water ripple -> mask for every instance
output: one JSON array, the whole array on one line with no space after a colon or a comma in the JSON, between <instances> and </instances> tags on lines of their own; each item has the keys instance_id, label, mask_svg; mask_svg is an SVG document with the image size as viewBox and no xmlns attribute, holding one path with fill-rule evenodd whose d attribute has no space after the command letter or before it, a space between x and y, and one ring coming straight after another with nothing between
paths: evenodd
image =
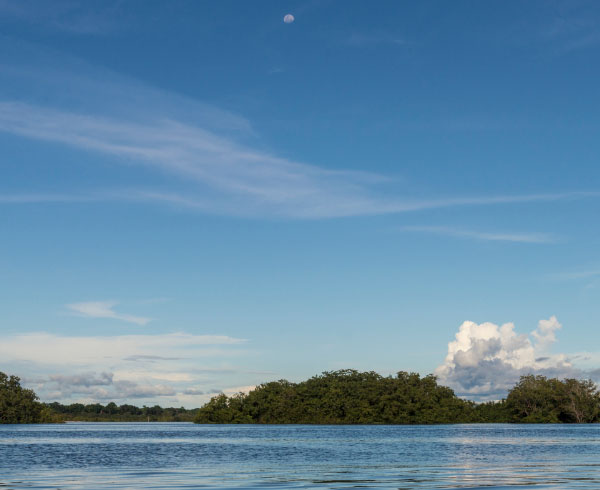
<instances>
[{"instance_id":1,"label":"water ripple","mask_svg":"<svg viewBox=\"0 0 600 490\"><path fill-rule=\"evenodd\" d=\"M58 425L0 426L0 489L20 490L25 489L123 489L319 488L336 489L359 488L433 489L589 489L600 489L600 427L596 425L567 426L503 425L405 426L201 426L190 424L79 424Z\"/></svg>"}]
</instances>

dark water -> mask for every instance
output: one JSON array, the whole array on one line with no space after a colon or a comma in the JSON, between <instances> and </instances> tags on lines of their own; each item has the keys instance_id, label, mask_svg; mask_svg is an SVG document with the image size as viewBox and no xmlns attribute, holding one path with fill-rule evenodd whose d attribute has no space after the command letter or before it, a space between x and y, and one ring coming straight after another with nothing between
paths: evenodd
<instances>
[{"instance_id":1,"label":"dark water","mask_svg":"<svg viewBox=\"0 0 600 490\"><path fill-rule=\"evenodd\" d=\"M190 424L89 424L79 423L62 425L0 426L0 489L137 489L252 488L394 488L398 489L453 488L489 488L600 489L600 425L559 426L505 425L407 426L201 426Z\"/></svg>"}]
</instances>

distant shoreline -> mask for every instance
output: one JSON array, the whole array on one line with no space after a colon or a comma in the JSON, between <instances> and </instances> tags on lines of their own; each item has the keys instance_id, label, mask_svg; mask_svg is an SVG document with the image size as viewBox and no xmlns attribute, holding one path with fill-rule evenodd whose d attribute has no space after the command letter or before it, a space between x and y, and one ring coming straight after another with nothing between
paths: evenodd
<instances>
[{"instance_id":1,"label":"distant shoreline","mask_svg":"<svg viewBox=\"0 0 600 490\"><path fill-rule=\"evenodd\" d=\"M332 372L326 372L299 383L282 380L262 384L246 394L240 393L230 396L220 393L200 408L193 409L153 406L116 405L113 401L105 405L74 403L67 406L57 402L41 403L33 391L20 387L19 378L0 373L0 424L28 423L103 422L109 423L192 422L200 424L316 425L423 425L513 423L600 423L600 394L592 380L560 379L532 375L524 376L509 392L507 398L496 402L477 403L457 397L452 389L438 384L435 375L422 377L416 373L398 372L396 376L384 377L375 372L361 372L353 370L340 370Z\"/></svg>"}]
</instances>

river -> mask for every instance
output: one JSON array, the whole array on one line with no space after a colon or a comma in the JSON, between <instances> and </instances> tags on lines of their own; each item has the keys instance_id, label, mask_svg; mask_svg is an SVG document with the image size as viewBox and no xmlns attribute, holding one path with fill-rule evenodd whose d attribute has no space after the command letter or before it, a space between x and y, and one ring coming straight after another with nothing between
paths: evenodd
<instances>
[{"instance_id":1,"label":"river","mask_svg":"<svg viewBox=\"0 0 600 490\"><path fill-rule=\"evenodd\" d=\"M503 488L600 489L600 425L505 425L501 424L428 426L211 426L180 423L68 423L60 425L0 425L0 489L128 489L319 488L384 488L407 489Z\"/></svg>"}]
</instances>

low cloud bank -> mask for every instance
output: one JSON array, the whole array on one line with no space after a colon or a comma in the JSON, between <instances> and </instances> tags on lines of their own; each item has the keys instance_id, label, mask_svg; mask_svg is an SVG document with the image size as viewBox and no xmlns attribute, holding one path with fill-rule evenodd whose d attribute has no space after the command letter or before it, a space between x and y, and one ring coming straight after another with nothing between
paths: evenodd
<instances>
[{"instance_id":1,"label":"low cloud bank","mask_svg":"<svg viewBox=\"0 0 600 490\"><path fill-rule=\"evenodd\" d=\"M200 335L181 332L171 333L101 336L68 336L42 332L5 336L0 343L1 371L18 374L26 387L34 389L43 401L57 401L67 404L75 402L85 403L115 401L119 403L155 404L194 407L200 406L217 391L245 382L256 382L257 375L250 373L235 364L245 353L246 340L225 335Z\"/></svg>"},{"instance_id":2,"label":"low cloud bank","mask_svg":"<svg viewBox=\"0 0 600 490\"><path fill-rule=\"evenodd\" d=\"M458 395L481 400L502 398L519 379L520 375L539 374L551 377L580 377L585 373L572 365L564 354L552 355L549 350L556 340L556 332L563 327L553 315L547 320L540 320L537 327L530 335L516 333L514 323L506 323L500 326L487 322L480 324L468 321L462 324L453 341L448 344L448 353L443 364L438 367L435 372L441 383L453 388Z\"/></svg>"},{"instance_id":3,"label":"low cloud bank","mask_svg":"<svg viewBox=\"0 0 600 490\"><path fill-rule=\"evenodd\" d=\"M131 380L115 380L113 373L104 373L98 374L92 372L75 375L50 375L46 381L42 380L42 385L47 390L47 396L52 399L67 399L74 396L103 401L158 397L175 395L176 391L173 387L162 384L141 384Z\"/></svg>"}]
</instances>

